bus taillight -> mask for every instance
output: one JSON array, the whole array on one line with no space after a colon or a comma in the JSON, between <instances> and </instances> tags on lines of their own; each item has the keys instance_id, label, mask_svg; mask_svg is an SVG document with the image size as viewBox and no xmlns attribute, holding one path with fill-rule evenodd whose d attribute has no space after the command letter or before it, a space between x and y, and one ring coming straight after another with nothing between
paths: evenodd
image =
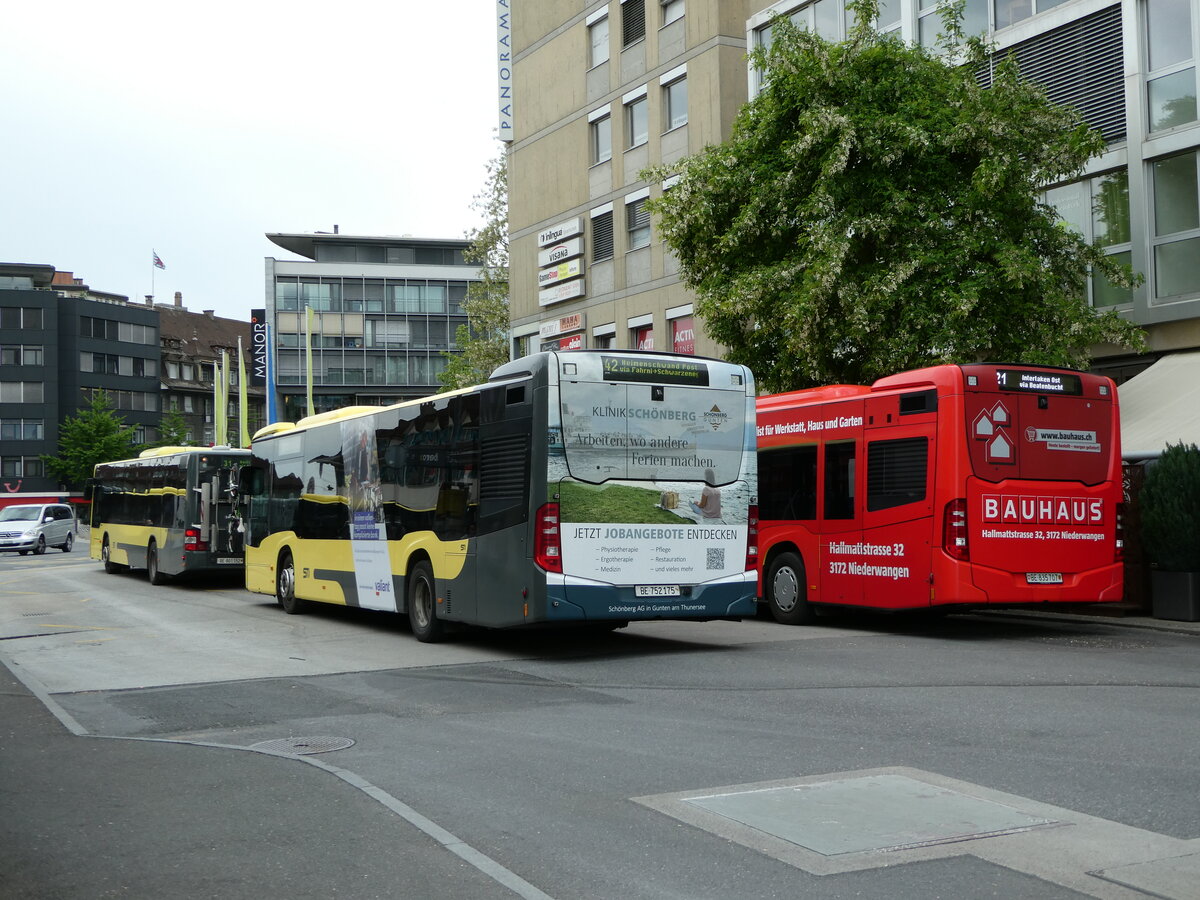
<instances>
[{"instance_id":1,"label":"bus taillight","mask_svg":"<svg viewBox=\"0 0 1200 900\"><path fill-rule=\"evenodd\" d=\"M1124 531L1126 504L1122 502L1116 503L1116 514L1114 558L1114 562L1121 563L1124 561L1124 539L1125 535Z\"/></svg>"},{"instance_id":2,"label":"bus taillight","mask_svg":"<svg viewBox=\"0 0 1200 900\"><path fill-rule=\"evenodd\" d=\"M200 529L192 528L187 528L184 534L184 543L183 547L185 551L207 551L209 548L207 542L201 539L201 533Z\"/></svg>"},{"instance_id":3,"label":"bus taillight","mask_svg":"<svg viewBox=\"0 0 1200 900\"><path fill-rule=\"evenodd\" d=\"M562 573L562 566L559 509L559 503L549 502L539 508L536 515L535 538L535 562L539 567L548 572Z\"/></svg>"},{"instance_id":4,"label":"bus taillight","mask_svg":"<svg viewBox=\"0 0 1200 900\"><path fill-rule=\"evenodd\" d=\"M957 498L946 504L944 513L943 526L943 550L953 558L965 561L970 559L967 523L967 501L963 498Z\"/></svg>"},{"instance_id":5,"label":"bus taillight","mask_svg":"<svg viewBox=\"0 0 1200 900\"><path fill-rule=\"evenodd\" d=\"M757 568L758 560L758 533L759 515L758 506L751 504L748 510L748 540L745 567L745 571L752 571Z\"/></svg>"}]
</instances>

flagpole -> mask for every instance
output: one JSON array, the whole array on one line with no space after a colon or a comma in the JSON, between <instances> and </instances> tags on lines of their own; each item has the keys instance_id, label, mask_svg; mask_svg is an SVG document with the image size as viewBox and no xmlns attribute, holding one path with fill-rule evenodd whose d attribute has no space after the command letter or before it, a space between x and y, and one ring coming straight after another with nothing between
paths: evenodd
<instances>
[{"instance_id":1,"label":"flagpole","mask_svg":"<svg viewBox=\"0 0 1200 900\"><path fill-rule=\"evenodd\" d=\"M307 399L307 415L311 416L315 414L313 399L313 372L312 349L312 335L313 313L312 307L306 305L305 336L306 363Z\"/></svg>"}]
</instances>

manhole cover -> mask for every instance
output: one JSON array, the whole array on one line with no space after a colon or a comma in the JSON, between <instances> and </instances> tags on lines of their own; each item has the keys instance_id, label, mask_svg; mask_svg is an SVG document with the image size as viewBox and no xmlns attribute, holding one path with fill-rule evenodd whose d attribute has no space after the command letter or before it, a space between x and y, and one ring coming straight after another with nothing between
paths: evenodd
<instances>
[{"instance_id":1,"label":"manhole cover","mask_svg":"<svg viewBox=\"0 0 1200 900\"><path fill-rule=\"evenodd\" d=\"M298 755L309 755L345 749L353 746L355 742L351 739L340 737L319 736L315 737L298 737L278 739L260 742L252 745L250 749L293 754Z\"/></svg>"}]
</instances>

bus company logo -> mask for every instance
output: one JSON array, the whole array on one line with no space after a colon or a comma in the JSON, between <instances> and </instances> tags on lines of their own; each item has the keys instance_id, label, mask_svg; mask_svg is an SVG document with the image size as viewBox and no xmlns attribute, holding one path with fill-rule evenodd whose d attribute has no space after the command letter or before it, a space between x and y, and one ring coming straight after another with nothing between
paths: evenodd
<instances>
[{"instance_id":1,"label":"bus company logo","mask_svg":"<svg viewBox=\"0 0 1200 900\"><path fill-rule=\"evenodd\" d=\"M1011 417L1003 402L999 402L989 410L982 410L976 417L973 424L973 434L976 440L986 441L985 455L988 462L995 464L1016 464L1016 443L1010 435Z\"/></svg>"},{"instance_id":2,"label":"bus company logo","mask_svg":"<svg viewBox=\"0 0 1200 900\"><path fill-rule=\"evenodd\" d=\"M376 594L385 593L391 593L391 584L385 580L379 580L374 584Z\"/></svg>"},{"instance_id":3,"label":"bus company logo","mask_svg":"<svg viewBox=\"0 0 1200 900\"><path fill-rule=\"evenodd\" d=\"M720 410L718 406L714 405L711 409L703 414L703 419L712 426L713 430L717 430L728 422L729 418L728 414Z\"/></svg>"},{"instance_id":4,"label":"bus company logo","mask_svg":"<svg viewBox=\"0 0 1200 900\"><path fill-rule=\"evenodd\" d=\"M1104 500L1100 498L1057 496L1026 496L982 495L982 520L988 523L1080 525L1101 526L1104 521Z\"/></svg>"}]
</instances>

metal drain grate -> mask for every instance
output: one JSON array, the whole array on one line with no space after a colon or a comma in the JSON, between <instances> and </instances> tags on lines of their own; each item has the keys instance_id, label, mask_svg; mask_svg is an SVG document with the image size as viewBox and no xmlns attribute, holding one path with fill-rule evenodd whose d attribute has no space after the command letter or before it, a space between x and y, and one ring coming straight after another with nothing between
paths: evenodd
<instances>
[{"instance_id":1,"label":"metal drain grate","mask_svg":"<svg viewBox=\"0 0 1200 900\"><path fill-rule=\"evenodd\" d=\"M355 741L349 738L325 736L299 737L277 739L252 744L250 749L293 754L298 755L309 755L346 749L354 745Z\"/></svg>"}]
</instances>

